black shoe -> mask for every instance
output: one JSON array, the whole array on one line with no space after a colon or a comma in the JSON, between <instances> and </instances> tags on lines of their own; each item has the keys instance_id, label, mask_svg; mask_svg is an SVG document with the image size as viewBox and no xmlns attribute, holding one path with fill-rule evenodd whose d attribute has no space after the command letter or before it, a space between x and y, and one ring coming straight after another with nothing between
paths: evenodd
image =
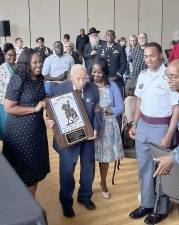
<instances>
[{"instance_id":1,"label":"black shoe","mask_svg":"<svg viewBox=\"0 0 179 225\"><path fill-rule=\"evenodd\" d=\"M130 218L137 219L141 218L148 214L150 214L153 210L153 208L145 208L141 206L140 207L130 213L129 216Z\"/></svg>"},{"instance_id":2,"label":"black shoe","mask_svg":"<svg viewBox=\"0 0 179 225\"><path fill-rule=\"evenodd\" d=\"M165 214L156 214L152 213L146 217L144 221L146 224L153 224L151 225L158 223L164 219L169 215Z\"/></svg>"},{"instance_id":3,"label":"black shoe","mask_svg":"<svg viewBox=\"0 0 179 225\"><path fill-rule=\"evenodd\" d=\"M97 209L96 208L96 207L94 203L90 200L85 201L78 198L77 200L79 203L84 205L86 209L91 210Z\"/></svg>"},{"instance_id":4,"label":"black shoe","mask_svg":"<svg viewBox=\"0 0 179 225\"><path fill-rule=\"evenodd\" d=\"M63 215L66 217L74 217L75 215L74 211L72 207L68 207L70 208L63 208Z\"/></svg>"}]
</instances>

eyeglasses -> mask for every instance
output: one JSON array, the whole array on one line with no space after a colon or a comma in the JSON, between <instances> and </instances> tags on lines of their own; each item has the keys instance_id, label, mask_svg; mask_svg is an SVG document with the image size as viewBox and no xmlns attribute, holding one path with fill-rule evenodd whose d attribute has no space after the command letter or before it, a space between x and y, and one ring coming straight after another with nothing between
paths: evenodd
<instances>
[{"instance_id":1,"label":"eyeglasses","mask_svg":"<svg viewBox=\"0 0 179 225\"><path fill-rule=\"evenodd\" d=\"M167 74L167 78L173 80L175 79L179 79L179 74Z\"/></svg>"},{"instance_id":2,"label":"eyeglasses","mask_svg":"<svg viewBox=\"0 0 179 225\"><path fill-rule=\"evenodd\" d=\"M88 78L86 77L84 78L76 78L76 81L81 81L82 79L83 82L87 82Z\"/></svg>"}]
</instances>

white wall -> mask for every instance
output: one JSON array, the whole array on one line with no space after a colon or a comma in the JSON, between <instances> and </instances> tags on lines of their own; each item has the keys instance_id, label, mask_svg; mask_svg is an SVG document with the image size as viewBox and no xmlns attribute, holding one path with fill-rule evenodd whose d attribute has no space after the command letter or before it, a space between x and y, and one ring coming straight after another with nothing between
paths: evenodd
<instances>
[{"instance_id":1,"label":"white wall","mask_svg":"<svg viewBox=\"0 0 179 225\"><path fill-rule=\"evenodd\" d=\"M35 47L36 43L35 40L40 36L46 37L45 38L46 45L51 47L52 45L53 40L59 40L60 38L59 18L59 2L55 0L30 0L31 24L32 43L32 47Z\"/></svg>"},{"instance_id":2,"label":"white wall","mask_svg":"<svg viewBox=\"0 0 179 225\"><path fill-rule=\"evenodd\" d=\"M89 6L88 11L89 9L89 29L90 27L94 27L98 30L100 30L100 35L103 40L105 37L106 31L110 29L114 30L114 1L112 0L101 0L103 1L97 0L90 0L88 1Z\"/></svg>"},{"instance_id":3,"label":"white wall","mask_svg":"<svg viewBox=\"0 0 179 225\"><path fill-rule=\"evenodd\" d=\"M22 36L24 41L24 46L29 45L29 28L28 23L29 25L28 14L28 2L25 0L20 0L16 1L10 0L0 0L0 21L3 20L10 20L11 32L11 37L6 40L9 41L14 42L14 39L17 37ZM1 42L3 45L4 39L4 38L1 38Z\"/></svg>"},{"instance_id":4,"label":"white wall","mask_svg":"<svg viewBox=\"0 0 179 225\"><path fill-rule=\"evenodd\" d=\"M131 34L138 34L138 0L116 0L115 3L115 27L116 35L119 37L124 36L128 39Z\"/></svg>"},{"instance_id":5,"label":"white wall","mask_svg":"<svg viewBox=\"0 0 179 225\"><path fill-rule=\"evenodd\" d=\"M163 46L166 48L170 47L169 46L169 44L175 31L178 31L178 40L179 38L179 0L165 0L163 1L164 11L163 28Z\"/></svg>"},{"instance_id":6,"label":"white wall","mask_svg":"<svg viewBox=\"0 0 179 225\"><path fill-rule=\"evenodd\" d=\"M144 32L148 34L149 41L152 40L157 41L155 42L161 43L161 33L162 15L162 0L142 0L140 3L139 23L139 33L142 32Z\"/></svg>"},{"instance_id":7,"label":"white wall","mask_svg":"<svg viewBox=\"0 0 179 225\"><path fill-rule=\"evenodd\" d=\"M175 30L179 30L179 15L178 11L179 7L179 0L108 0L29 0L30 8L28 6L28 0L0 0L0 20L10 20L11 28L11 37L6 40L13 42L15 38L21 36L24 41L24 46L30 46L30 30L31 30L31 43L33 48L35 45L35 39L40 36L44 36L47 46L52 47L54 41L59 40L66 33L70 33L72 41L75 41L77 35L81 27L87 29L94 26L101 31L100 35L104 39L105 33L108 29L115 29L117 37L124 36L128 38L131 34L137 34L142 31L148 33L149 37L149 41L156 41L163 44L163 47L168 47L172 37L172 35ZM4 38L0 38L0 44L4 44ZM29 19L29 8L30 10L30 22ZM30 23L30 27L31 29L29 29L29 21ZM162 2L163 4L163 11L162 8Z\"/></svg>"},{"instance_id":8,"label":"white wall","mask_svg":"<svg viewBox=\"0 0 179 225\"><path fill-rule=\"evenodd\" d=\"M87 1L85 0L61 0L61 5L60 9L61 15L61 37L63 41L63 35L66 33L70 34L71 38L71 42L72 40L74 42L76 40L76 36L79 34L80 28L84 28L86 31L87 27Z\"/></svg>"}]
</instances>

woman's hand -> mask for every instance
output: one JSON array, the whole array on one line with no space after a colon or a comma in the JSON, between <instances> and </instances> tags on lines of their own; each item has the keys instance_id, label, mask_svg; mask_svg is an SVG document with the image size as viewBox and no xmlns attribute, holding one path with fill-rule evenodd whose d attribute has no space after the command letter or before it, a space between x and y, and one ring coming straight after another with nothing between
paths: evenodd
<instances>
[{"instance_id":1,"label":"woman's hand","mask_svg":"<svg viewBox=\"0 0 179 225\"><path fill-rule=\"evenodd\" d=\"M104 108L103 109L103 113L106 115L112 115L112 111L111 107L106 107Z\"/></svg>"},{"instance_id":2,"label":"woman's hand","mask_svg":"<svg viewBox=\"0 0 179 225\"><path fill-rule=\"evenodd\" d=\"M94 140L98 138L99 137L98 134L97 130L94 130L94 134L93 137L88 138L88 140Z\"/></svg>"},{"instance_id":3,"label":"woman's hand","mask_svg":"<svg viewBox=\"0 0 179 225\"><path fill-rule=\"evenodd\" d=\"M42 108L45 108L46 104L46 102L44 101L38 101L40 102L36 105L35 110L35 112L39 112Z\"/></svg>"},{"instance_id":4,"label":"woman's hand","mask_svg":"<svg viewBox=\"0 0 179 225\"><path fill-rule=\"evenodd\" d=\"M53 128L54 124L54 121L49 119L46 119L46 123L48 128Z\"/></svg>"}]
</instances>

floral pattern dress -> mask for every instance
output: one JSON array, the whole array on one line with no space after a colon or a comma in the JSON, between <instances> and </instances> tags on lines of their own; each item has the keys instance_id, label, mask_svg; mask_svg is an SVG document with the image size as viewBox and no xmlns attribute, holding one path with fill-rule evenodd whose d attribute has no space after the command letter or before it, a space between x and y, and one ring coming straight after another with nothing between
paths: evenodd
<instances>
[{"instance_id":1,"label":"floral pattern dress","mask_svg":"<svg viewBox=\"0 0 179 225\"><path fill-rule=\"evenodd\" d=\"M102 162L109 163L116 160L123 158L124 154L123 149L121 136L119 126L116 117L113 115L107 115L103 114L103 119L101 133L100 137L95 141L95 157L97 161ZM99 88L100 100L100 106L104 108L107 107L112 107L112 98L109 86L104 86L106 87Z\"/></svg>"},{"instance_id":2,"label":"floral pattern dress","mask_svg":"<svg viewBox=\"0 0 179 225\"><path fill-rule=\"evenodd\" d=\"M14 72L13 68L10 64L4 63L1 65L0 66L0 140L2 140L3 139L4 131L5 122L7 117L7 114L4 109L4 99L7 87L7 86L9 82L10 77L13 76Z\"/></svg>"}]
</instances>

